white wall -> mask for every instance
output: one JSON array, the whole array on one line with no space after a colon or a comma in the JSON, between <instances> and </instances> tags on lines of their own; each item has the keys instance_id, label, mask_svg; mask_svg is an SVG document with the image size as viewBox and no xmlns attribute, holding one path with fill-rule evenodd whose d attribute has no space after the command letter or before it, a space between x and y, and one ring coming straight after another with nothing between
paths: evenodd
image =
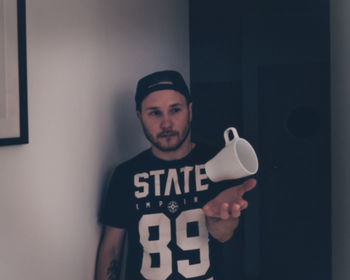
<instances>
[{"instance_id":1,"label":"white wall","mask_svg":"<svg viewBox=\"0 0 350 280\"><path fill-rule=\"evenodd\" d=\"M30 144L26 145L0 147L0 279L13 280L25 279L30 280L46 279L55 280L80 280L92 279L99 231L96 220L101 191L113 166L140 151L147 146L135 114L133 97L138 78L153 71L169 68L181 71L189 79L188 0L182 0L29 0L27 4L28 84Z\"/></svg>"},{"instance_id":2,"label":"white wall","mask_svg":"<svg viewBox=\"0 0 350 280\"><path fill-rule=\"evenodd\" d=\"M350 1L346 0L331 0L331 20L332 78L332 148L332 194L333 250L333 280L346 280L350 279Z\"/></svg>"}]
</instances>

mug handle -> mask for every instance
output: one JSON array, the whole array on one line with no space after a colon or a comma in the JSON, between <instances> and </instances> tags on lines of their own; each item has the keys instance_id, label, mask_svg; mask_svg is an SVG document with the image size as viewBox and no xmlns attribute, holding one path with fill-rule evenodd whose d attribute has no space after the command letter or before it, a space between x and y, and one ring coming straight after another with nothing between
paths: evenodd
<instances>
[{"instance_id":1,"label":"mug handle","mask_svg":"<svg viewBox=\"0 0 350 280\"><path fill-rule=\"evenodd\" d=\"M226 129L224 133L225 145L227 145L233 141L234 139L239 138L239 136L237 131L234 127L230 127ZM230 141L229 137L229 134L230 130L233 134L234 136Z\"/></svg>"}]
</instances>

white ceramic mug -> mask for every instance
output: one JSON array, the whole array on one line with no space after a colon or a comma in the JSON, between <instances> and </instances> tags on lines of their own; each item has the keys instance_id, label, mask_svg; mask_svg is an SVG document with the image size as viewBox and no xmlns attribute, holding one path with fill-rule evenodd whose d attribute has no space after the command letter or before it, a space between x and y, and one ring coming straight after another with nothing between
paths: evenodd
<instances>
[{"instance_id":1,"label":"white ceramic mug","mask_svg":"<svg viewBox=\"0 0 350 280\"><path fill-rule=\"evenodd\" d=\"M225 147L221 151L205 164L206 173L210 180L214 182L217 182L225 180L238 179L255 174L258 170L258 160L255 152L253 148L247 140L240 138L236 129L232 127L225 129L224 135L225 143ZM234 137L230 140L230 132L232 132Z\"/></svg>"}]
</instances>

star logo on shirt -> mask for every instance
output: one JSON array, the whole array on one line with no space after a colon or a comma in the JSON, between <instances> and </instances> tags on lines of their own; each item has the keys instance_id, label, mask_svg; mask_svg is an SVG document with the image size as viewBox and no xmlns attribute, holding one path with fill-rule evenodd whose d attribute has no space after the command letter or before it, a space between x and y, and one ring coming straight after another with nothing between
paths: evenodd
<instances>
[{"instance_id":1,"label":"star logo on shirt","mask_svg":"<svg viewBox=\"0 0 350 280\"><path fill-rule=\"evenodd\" d=\"M170 201L167 206L169 212L173 214L177 212L179 208L179 206L177 202L175 201Z\"/></svg>"}]
</instances>

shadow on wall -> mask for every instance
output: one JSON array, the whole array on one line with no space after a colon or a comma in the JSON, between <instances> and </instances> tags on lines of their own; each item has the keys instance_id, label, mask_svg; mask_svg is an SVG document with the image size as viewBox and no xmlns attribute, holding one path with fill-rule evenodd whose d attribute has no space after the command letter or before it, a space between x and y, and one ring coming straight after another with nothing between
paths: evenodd
<instances>
[{"instance_id":1,"label":"shadow on wall","mask_svg":"<svg viewBox=\"0 0 350 280\"><path fill-rule=\"evenodd\" d=\"M109 108L112 113L111 122L107 124L113 131L109 134L111 137L111 143L106 148L106 156L112 164L109 170L105 170L105 178L103 186L101 188L101 192L99 198L99 206L98 213L100 218L101 209L108 186L109 180L116 166L129 159L135 156L135 155L149 147L143 133L142 128L137 117L134 99L134 92L123 90L117 93L114 101Z\"/></svg>"},{"instance_id":2,"label":"shadow on wall","mask_svg":"<svg viewBox=\"0 0 350 280\"><path fill-rule=\"evenodd\" d=\"M118 95L115 106L116 109L115 114L115 127L118 162L127 160L140 152L148 147L148 145L143 134L142 127L137 117L134 99L134 92L124 92Z\"/></svg>"},{"instance_id":3,"label":"shadow on wall","mask_svg":"<svg viewBox=\"0 0 350 280\"><path fill-rule=\"evenodd\" d=\"M102 213L104 200L107 193L111 176L114 170L118 165L134 156L147 148L147 141L146 141L140 124L137 117L134 100L134 94L129 91L123 91L116 95L115 102L112 106L111 112L114 112L111 125L110 123L109 125L113 131L110 135L112 135L112 143L106 147L106 157L116 157L111 160L113 166L108 170L105 171L104 180L98 199L98 208L97 210L98 222L102 227L101 220L101 215ZM125 279L124 277L127 253L125 253L126 247L124 248L122 271L121 279Z\"/></svg>"}]
</instances>

